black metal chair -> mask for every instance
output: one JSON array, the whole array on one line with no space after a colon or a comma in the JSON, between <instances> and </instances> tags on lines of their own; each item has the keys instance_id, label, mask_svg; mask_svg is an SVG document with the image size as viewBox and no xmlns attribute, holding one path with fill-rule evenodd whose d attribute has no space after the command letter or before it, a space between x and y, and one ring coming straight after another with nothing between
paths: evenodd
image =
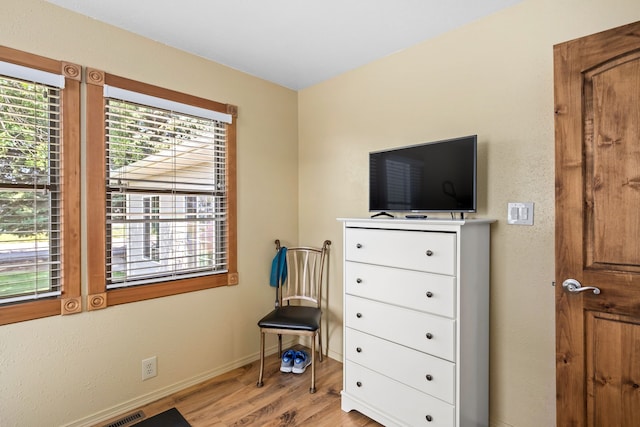
<instances>
[{"instance_id":1,"label":"black metal chair","mask_svg":"<svg viewBox=\"0 0 640 427\"><path fill-rule=\"evenodd\" d=\"M260 371L257 386L263 387L265 333L278 334L278 354L282 355L282 335L294 335L311 337L311 382L310 393L315 393L316 336L318 340L319 360L323 360L321 325L322 313L322 286L328 264L328 251L331 244L330 240L325 240L321 248L313 247L295 247L287 248L286 255L287 276L282 285L277 288L276 307L258 322L260 330ZM276 249L280 251L280 241L276 240Z\"/></svg>"}]
</instances>

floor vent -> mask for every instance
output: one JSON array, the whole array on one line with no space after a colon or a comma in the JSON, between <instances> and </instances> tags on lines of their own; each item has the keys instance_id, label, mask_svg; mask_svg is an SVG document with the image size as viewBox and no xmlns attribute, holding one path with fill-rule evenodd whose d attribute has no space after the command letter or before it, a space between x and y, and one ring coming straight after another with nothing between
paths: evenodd
<instances>
[{"instance_id":1,"label":"floor vent","mask_svg":"<svg viewBox=\"0 0 640 427\"><path fill-rule=\"evenodd\" d=\"M141 420L141 419L145 418L143 411L138 411L128 415L103 427L122 427L126 426L135 421Z\"/></svg>"}]
</instances>

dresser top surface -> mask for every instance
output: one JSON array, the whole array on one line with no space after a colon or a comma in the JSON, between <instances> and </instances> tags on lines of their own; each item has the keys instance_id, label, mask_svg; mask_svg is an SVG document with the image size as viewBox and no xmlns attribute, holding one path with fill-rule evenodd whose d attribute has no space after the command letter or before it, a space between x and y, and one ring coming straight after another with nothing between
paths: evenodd
<instances>
[{"instance_id":1,"label":"dresser top surface","mask_svg":"<svg viewBox=\"0 0 640 427\"><path fill-rule=\"evenodd\" d=\"M432 226L437 225L456 226L490 224L497 221L493 219L459 219L437 218L416 219L398 218L386 218L382 219L378 218L337 218L337 220L345 223L345 225L359 226L391 227L411 225L414 226Z\"/></svg>"}]
</instances>

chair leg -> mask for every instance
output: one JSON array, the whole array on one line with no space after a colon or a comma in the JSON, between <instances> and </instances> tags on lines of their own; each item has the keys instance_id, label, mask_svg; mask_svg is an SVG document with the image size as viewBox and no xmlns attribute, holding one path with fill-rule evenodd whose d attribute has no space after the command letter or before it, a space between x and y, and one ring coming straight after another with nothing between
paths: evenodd
<instances>
[{"instance_id":1,"label":"chair leg","mask_svg":"<svg viewBox=\"0 0 640 427\"><path fill-rule=\"evenodd\" d=\"M282 334L278 334L278 357L282 357L283 350L282 347Z\"/></svg>"},{"instance_id":2,"label":"chair leg","mask_svg":"<svg viewBox=\"0 0 640 427\"><path fill-rule=\"evenodd\" d=\"M316 392L315 382L316 362L316 354L315 337L312 337L311 344L312 345L311 352L312 361L311 366L312 366L311 371L311 384L310 393L313 393L312 394Z\"/></svg>"},{"instance_id":3,"label":"chair leg","mask_svg":"<svg viewBox=\"0 0 640 427\"><path fill-rule=\"evenodd\" d=\"M257 387L262 387L263 385L264 363L264 355L265 337L265 333L261 331L260 336L260 365L259 378L257 383Z\"/></svg>"},{"instance_id":4,"label":"chair leg","mask_svg":"<svg viewBox=\"0 0 640 427\"><path fill-rule=\"evenodd\" d=\"M319 361L322 362L323 360L323 352L322 337L322 333L321 329L318 329L317 336L318 334L319 352Z\"/></svg>"}]
</instances>

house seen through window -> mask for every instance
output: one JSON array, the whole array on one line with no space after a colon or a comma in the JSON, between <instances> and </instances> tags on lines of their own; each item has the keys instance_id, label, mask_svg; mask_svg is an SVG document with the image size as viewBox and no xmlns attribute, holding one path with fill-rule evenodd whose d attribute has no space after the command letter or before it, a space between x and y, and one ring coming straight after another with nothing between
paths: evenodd
<instances>
[{"instance_id":1,"label":"house seen through window","mask_svg":"<svg viewBox=\"0 0 640 427\"><path fill-rule=\"evenodd\" d=\"M107 288L113 288L208 274L227 270L226 244L227 210L225 149L226 131L224 124L215 120L115 98L106 98L106 184L107 200L106 209L107 231L106 240Z\"/></svg>"},{"instance_id":2,"label":"house seen through window","mask_svg":"<svg viewBox=\"0 0 640 427\"><path fill-rule=\"evenodd\" d=\"M159 222L153 220L159 219L159 196L155 196L151 197L143 197L143 205L145 216L143 240L143 250L145 259L156 261L160 261L159 252L159 237L160 226Z\"/></svg>"}]
</instances>

